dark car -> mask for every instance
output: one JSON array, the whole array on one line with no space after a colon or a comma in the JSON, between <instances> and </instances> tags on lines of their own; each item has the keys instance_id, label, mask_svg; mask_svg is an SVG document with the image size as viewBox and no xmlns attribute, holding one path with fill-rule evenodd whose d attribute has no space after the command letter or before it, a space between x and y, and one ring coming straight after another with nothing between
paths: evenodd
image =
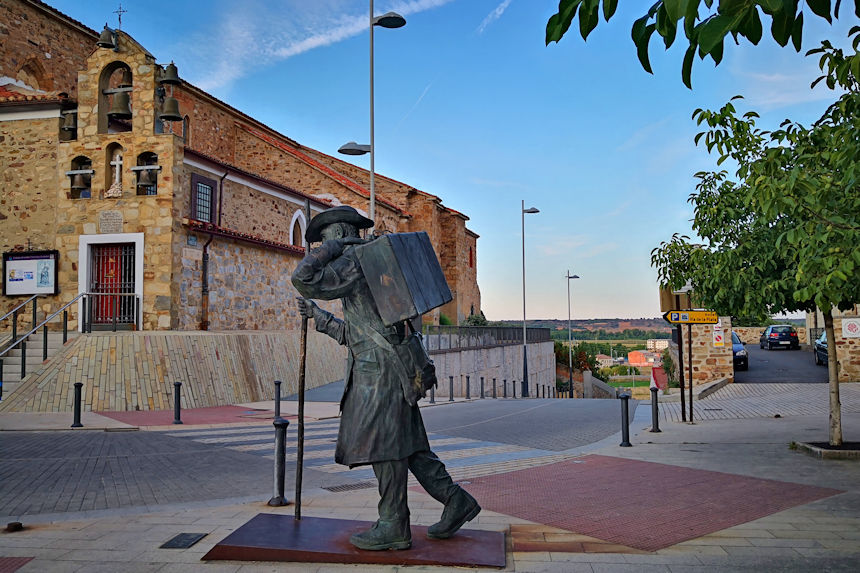
<instances>
[{"instance_id":1,"label":"dark car","mask_svg":"<svg viewBox=\"0 0 860 573\"><path fill-rule=\"evenodd\" d=\"M826 332L822 332L821 336L814 342L814 359L816 365L828 365L828 348L826 336Z\"/></svg>"},{"instance_id":2,"label":"dark car","mask_svg":"<svg viewBox=\"0 0 860 573\"><path fill-rule=\"evenodd\" d=\"M737 370L748 370L748 354L743 343L735 332L731 333L732 340L733 362L734 368Z\"/></svg>"},{"instance_id":3,"label":"dark car","mask_svg":"<svg viewBox=\"0 0 860 573\"><path fill-rule=\"evenodd\" d=\"M773 325L768 326L760 338L760 348L764 349L765 347L769 350L779 347L794 349L799 349L800 346L797 332L794 326L788 325Z\"/></svg>"}]
</instances>

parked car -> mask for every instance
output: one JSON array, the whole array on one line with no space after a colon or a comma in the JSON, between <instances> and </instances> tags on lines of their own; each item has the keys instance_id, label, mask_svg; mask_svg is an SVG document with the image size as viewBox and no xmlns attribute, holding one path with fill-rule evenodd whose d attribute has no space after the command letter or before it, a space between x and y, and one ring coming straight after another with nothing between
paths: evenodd
<instances>
[{"instance_id":1,"label":"parked car","mask_svg":"<svg viewBox=\"0 0 860 573\"><path fill-rule=\"evenodd\" d=\"M828 365L828 348L826 336L826 332L822 332L821 336L814 342L814 359L816 365Z\"/></svg>"},{"instance_id":2,"label":"parked car","mask_svg":"<svg viewBox=\"0 0 860 573\"><path fill-rule=\"evenodd\" d=\"M797 332L794 326L788 325L773 325L768 326L760 338L760 348L771 350L776 347L782 347L798 350L800 346Z\"/></svg>"},{"instance_id":3,"label":"parked car","mask_svg":"<svg viewBox=\"0 0 860 573\"><path fill-rule=\"evenodd\" d=\"M731 333L732 340L733 364L735 370L748 370L748 353L745 348L743 343L735 332Z\"/></svg>"}]
</instances>

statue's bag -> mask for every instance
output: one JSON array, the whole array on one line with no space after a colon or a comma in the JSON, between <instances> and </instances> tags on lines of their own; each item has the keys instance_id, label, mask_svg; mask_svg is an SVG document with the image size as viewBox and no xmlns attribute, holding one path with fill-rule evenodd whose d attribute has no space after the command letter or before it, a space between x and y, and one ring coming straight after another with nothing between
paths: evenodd
<instances>
[{"instance_id":1,"label":"statue's bag","mask_svg":"<svg viewBox=\"0 0 860 573\"><path fill-rule=\"evenodd\" d=\"M412 320L451 301L453 297L426 231L384 235L372 241L355 247L355 252L383 322L387 326L406 322L407 333L402 343L393 346L407 371L409 388L404 387L404 393L408 402L414 405L436 382L435 367L423 345L420 332L412 328Z\"/></svg>"}]
</instances>

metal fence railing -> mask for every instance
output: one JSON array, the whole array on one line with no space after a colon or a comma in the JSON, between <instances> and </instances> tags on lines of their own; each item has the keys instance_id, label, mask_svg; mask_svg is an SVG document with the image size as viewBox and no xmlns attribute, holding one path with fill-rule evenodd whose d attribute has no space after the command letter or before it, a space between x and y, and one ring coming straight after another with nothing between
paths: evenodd
<instances>
[{"instance_id":1,"label":"metal fence railing","mask_svg":"<svg viewBox=\"0 0 860 573\"><path fill-rule=\"evenodd\" d=\"M474 349L523 344L523 329L518 327L482 327L435 325L425 325L423 331L425 347L429 353L437 353L452 352L468 349ZM526 339L528 343L552 342L549 328L526 328Z\"/></svg>"}]
</instances>

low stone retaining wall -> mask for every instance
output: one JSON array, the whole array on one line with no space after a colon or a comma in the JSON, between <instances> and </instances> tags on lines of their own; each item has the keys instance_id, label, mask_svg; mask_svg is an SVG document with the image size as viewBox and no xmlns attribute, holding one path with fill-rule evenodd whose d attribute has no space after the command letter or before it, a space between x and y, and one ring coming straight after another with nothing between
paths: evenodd
<instances>
[{"instance_id":1,"label":"low stone retaining wall","mask_svg":"<svg viewBox=\"0 0 860 573\"><path fill-rule=\"evenodd\" d=\"M281 393L286 396L297 392L299 365L299 332L145 332L96 333L78 336L61 352L38 367L10 394L0 401L0 412L72 412L74 383L82 381L83 411L167 410L173 407L173 382L182 382L181 407L192 408L216 406L274 399L274 380L282 380ZM306 388L313 388L344 378L346 349L327 336L311 331L308 340Z\"/></svg>"},{"instance_id":2,"label":"low stone retaining wall","mask_svg":"<svg viewBox=\"0 0 860 573\"><path fill-rule=\"evenodd\" d=\"M480 378L484 378L485 396L491 396L494 378L499 398L504 395L503 384L507 384L507 395L512 396L512 384L516 381L516 395L521 396L523 368L523 347L518 345L473 349L435 353L431 351L430 355L435 364L439 383L435 393L436 397L450 397L451 376L453 379L453 397L465 397L468 379L469 396L479 398L481 385ZM551 389L555 387L555 359L553 342L533 343L528 345L529 391L531 397L542 396L544 391L549 395Z\"/></svg>"}]
</instances>

